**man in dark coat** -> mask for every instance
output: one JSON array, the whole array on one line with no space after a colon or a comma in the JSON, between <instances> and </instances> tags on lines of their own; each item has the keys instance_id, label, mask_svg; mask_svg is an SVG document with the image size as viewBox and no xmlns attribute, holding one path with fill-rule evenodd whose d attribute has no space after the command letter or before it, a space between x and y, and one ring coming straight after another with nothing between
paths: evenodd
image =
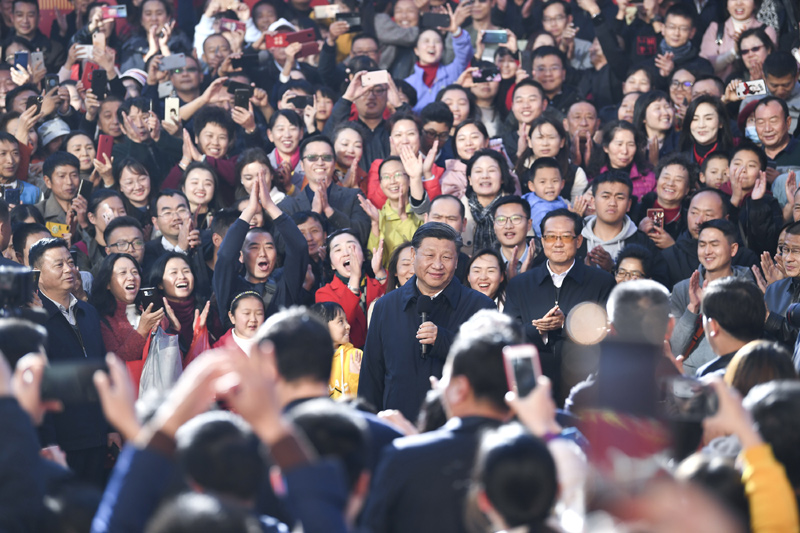
<instances>
[{"instance_id":1,"label":"man in dark coat","mask_svg":"<svg viewBox=\"0 0 800 533\"><path fill-rule=\"evenodd\" d=\"M441 377L444 363L458 327L480 309L491 309L496 307L488 297L461 285L455 277L458 253L456 243L460 235L450 226L437 222L428 222L415 232L412 242L415 275L402 287L377 300L367 337L361 370L358 394L374 405L378 410L399 409L408 420L415 420L430 385L429 376ZM421 320L421 312L426 309L426 320Z\"/></svg>"}]
</instances>

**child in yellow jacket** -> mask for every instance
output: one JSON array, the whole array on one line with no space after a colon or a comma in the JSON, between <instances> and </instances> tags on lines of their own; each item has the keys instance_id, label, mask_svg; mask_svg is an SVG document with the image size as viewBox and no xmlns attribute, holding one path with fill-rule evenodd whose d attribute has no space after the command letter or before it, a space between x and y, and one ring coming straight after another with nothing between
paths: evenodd
<instances>
[{"instance_id":1,"label":"child in yellow jacket","mask_svg":"<svg viewBox=\"0 0 800 533\"><path fill-rule=\"evenodd\" d=\"M337 302L321 302L310 307L309 312L317 317L327 324L330 333L334 344L335 351L333 355L332 368L329 384L329 394L332 399L337 399L343 396L356 396L358 387L360 370L363 352L359 349L354 347L349 341L350 326L346 318L345 311Z\"/></svg>"}]
</instances>

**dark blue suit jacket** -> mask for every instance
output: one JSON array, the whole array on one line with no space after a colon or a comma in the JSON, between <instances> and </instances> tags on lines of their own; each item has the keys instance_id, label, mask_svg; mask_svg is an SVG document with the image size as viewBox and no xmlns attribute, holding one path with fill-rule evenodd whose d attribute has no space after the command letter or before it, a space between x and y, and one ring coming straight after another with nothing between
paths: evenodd
<instances>
[{"instance_id":1,"label":"dark blue suit jacket","mask_svg":"<svg viewBox=\"0 0 800 533\"><path fill-rule=\"evenodd\" d=\"M416 275L402 286L376 301L366 341L360 376L358 395L365 398L379 410L398 408L408 420L415 421L427 392L430 388L429 376L441 377L445 360L459 327L478 310L496 308L494 302L484 295L464 286L455 277L439 296L433 299L433 308L430 319L438 328L437 337L428 354L423 358L420 344L416 338L416 332L422 320L416 310L416 302L419 294Z\"/></svg>"},{"instance_id":2,"label":"dark blue suit jacket","mask_svg":"<svg viewBox=\"0 0 800 533\"><path fill-rule=\"evenodd\" d=\"M464 523L464 506L480 435L483 430L497 427L502 423L498 420L480 417L468 417L450 419L446 425L436 431L398 439L385 450L374 476L370 494L362 517L364 528L372 533L398 532L431 533L459 533L466 530Z\"/></svg>"},{"instance_id":3,"label":"dark blue suit jacket","mask_svg":"<svg viewBox=\"0 0 800 533\"><path fill-rule=\"evenodd\" d=\"M86 360L103 361L106 353L101 333L99 316L94 307L89 304L79 300L74 309L80 335L76 332L52 301L39 293L48 318L44 325L48 333L46 352L51 363L84 361ZM66 405L61 413L48 413L40 433L43 445L57 443L65 452L107 446L107 435L111 430L104 417L99 403Z\"/></svg>"}]
</instances>

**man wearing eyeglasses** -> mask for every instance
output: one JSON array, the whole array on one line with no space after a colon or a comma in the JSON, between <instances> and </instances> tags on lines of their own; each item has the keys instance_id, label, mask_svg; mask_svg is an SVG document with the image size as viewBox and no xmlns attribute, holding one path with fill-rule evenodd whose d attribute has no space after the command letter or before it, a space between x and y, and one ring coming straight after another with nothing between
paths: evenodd
<instances>
[{"instance_id":1,"label":"man wearing eyeglasses","mask_svg":"<svg viewBox=\"0 0 800 533\"><path fill-rule=\"evenodd\" d=\"M612 275L599 269L591 268L575 259L582 242L583 221L580 216L566 209L558 209L548 213L541 222L543 248L547 261L522 274L516 276L508 284L504 312L522 323L528 340L539 348L543 372L553 381L554 395L558 399L570 389L561 380L561 354L564 341L562 330L567 314L579 303L590 301L604 305L616 282Z\"/></svg>"},{"instance_id":2,"label":"man wearing eyeglasses","mask_svg":"<svg viewBox=\"0 0 800 533\"><path fill-rule=\"evenodd\" d=\"M550 46L543 46L536 49L533 53L532 73L535 80L542 86L552 108L561 112L559 118L563 119L572 104L579 100L579 95L575 88L565 85L568 63L565 56L558 48Z\"/></svg>"},{"instance_id":3,"label":"man wearing eyeglasses","mask_svg":"<svg viewBox=\"0 0 800 533\"><path fill-rule=\"evenodd\" d=\"M676 70L685 69L697 75L701 73L713 74L714 70L710 62L706 59L698 55L699 51L691 41L697 32L697 16L693 8L683 4L675 4L667 10L662 31L662 39L658 47L658 55L644 63L653 66L657 70L659 78L657 85L662 88L666 87L668 77Z\"/></svg>"},{"instance_id":4,"label":"man wearing eyeglasses","mask_svg":"<svg viewBox=\"0 0 800 533\"><path fill-rule=\"evenodd\" d=\"M338 229L351 228L358 234L363 247L366 243L371 229L371 220L361 207L359 200L360 190L342 187L333 183L333 174L335 167L334 144L325 136L320 135L305 139L300 145L299 152L307 185L296 196L283 199L277 206L288 216L300 211L313 211L323 216L327 221L328 229L331 233Z\"/></svg>"},{"instance_id":5,"label":"man wearing eyeglasses","mask_svg":"<svg viewBox=\"0 0 800 533\"><path fill-rule=\"evenodd\" d=\"M200 87L204 75L200 69L198 61L193 57L187 54L185 66L177 69L171 70L169 74L169 78L173 85L178 97L181 101L181 105L191 102L199 98L201 94Z\"/></svg>"},{"instance_id":6,"label":"man wearing eyeglasses","mask_svg":"<svg viewBox=\"0 0 800 533\"><path fill-rule=\"evenodd\" d=\"M707 221L701 225L697 243L697 254L700 265L690 278L681 281L674 286L671 296L671 314L676 321L670 343L673 354L683 356L684 373L691 376L695 374L696 370L716 357L704 334L700 309L704 286L714 280L729 277L734 277L754 282L754 277L748 267L732 265L732 261L738 250L738 230L730 221L721 219Z\"/></svg>"},{"instance_id":7,"label":"man wearing eyeglasses","mask_svg":"<svg viewBox=\"0 0 800 533\"><path fill-rule=\"evenodd\" d=\"M784 243L779 251L782 255L786 277L769 285L765 293L765 301L769 312L765 326L765 331L792 349L800 331L789 322L786 317L786 311L791 304L800 302L800 223L796 222L787 228Z\"/></svg>"},{"instance_id":8,"label":"man wearing eyeglasses","mask_svg":"<svg viewBox=\"0 0 800 533\"><path fill-rule=\"evenodd\" d=\"M94 232L82 231L82 237L83 241L76 246L79 250L75 265L82 271L97 271L105 256L106 242L104 238L104 232L109 222L118 217L127 215L125 207L120 193L111 189L99 189L93 193L88 202L87 215L88 221L94 228Z\"/></svg>"},{"instance_id":9,"label":"man wearing eyeglasses","mask_svg":"<svg viewBox=\"0 0 800 533\"><path fill-rule=\"evenodd\" d=\"M132 217L128 216L120 216L110 221L105 228L103 235L104 240L106 244L105 249L105 254L118 253L125 253L130 255L135 258L140 265L145 264L145 244L143 230L138 221Z\"/></svg>"},{"instance_id":10,"label":"man wearing eyeglasses","mask_svg":"<svg viewBox=\"0 0 800 533\"><path fill-rule=\"evenodd\" d=\"M499 244L499 250L505 262L507 279L511 279L516 275L524 272L543 261L541 253L541 242L535 235L529 243L528 236L532 229L531 208L526 200L515 195L508 195L499 199L494 208L494 231Z\"/></svg>"},{"instance_id":11,"label":"man wearing eyeglasses","mask_svg":"<svg viewBox=\"0 0 800 533\"><path fill-rule=\"evenodd\" d=\"M192 226L192 214L189 208L189 201L181 191L166 189L159 193L153 201L151 210L153 226L161 232L161 238L151 239L145 246L145 256L147 260L143 268L146 272L152 263L165 253L172 251L187 254L201 243L199 230Z\"/></svg>"}]
</instances>

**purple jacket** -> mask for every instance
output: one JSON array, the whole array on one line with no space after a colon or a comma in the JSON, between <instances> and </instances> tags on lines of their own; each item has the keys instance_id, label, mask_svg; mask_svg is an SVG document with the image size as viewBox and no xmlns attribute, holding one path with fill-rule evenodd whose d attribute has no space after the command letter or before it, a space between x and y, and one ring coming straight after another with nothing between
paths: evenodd
<instances>
[{"instance_id":1,"label":"purple jacket","mask_svg":"<svg viewBox=\"0 0 800 533\"><path fill-rule=\"evenodd\" d=\"M423 80L423 69L415 64L413 74L405 79L417 92L418 101L413 109L415 113L419 113L428 104L435 101L436 95L440 90L448 85L455 83L458 78L466 69L474 52L468 32L462 29L461 34L453 39L455 58L449 65L440 65L432 87L426 86Z\"/></svg>"}]
</instances>

